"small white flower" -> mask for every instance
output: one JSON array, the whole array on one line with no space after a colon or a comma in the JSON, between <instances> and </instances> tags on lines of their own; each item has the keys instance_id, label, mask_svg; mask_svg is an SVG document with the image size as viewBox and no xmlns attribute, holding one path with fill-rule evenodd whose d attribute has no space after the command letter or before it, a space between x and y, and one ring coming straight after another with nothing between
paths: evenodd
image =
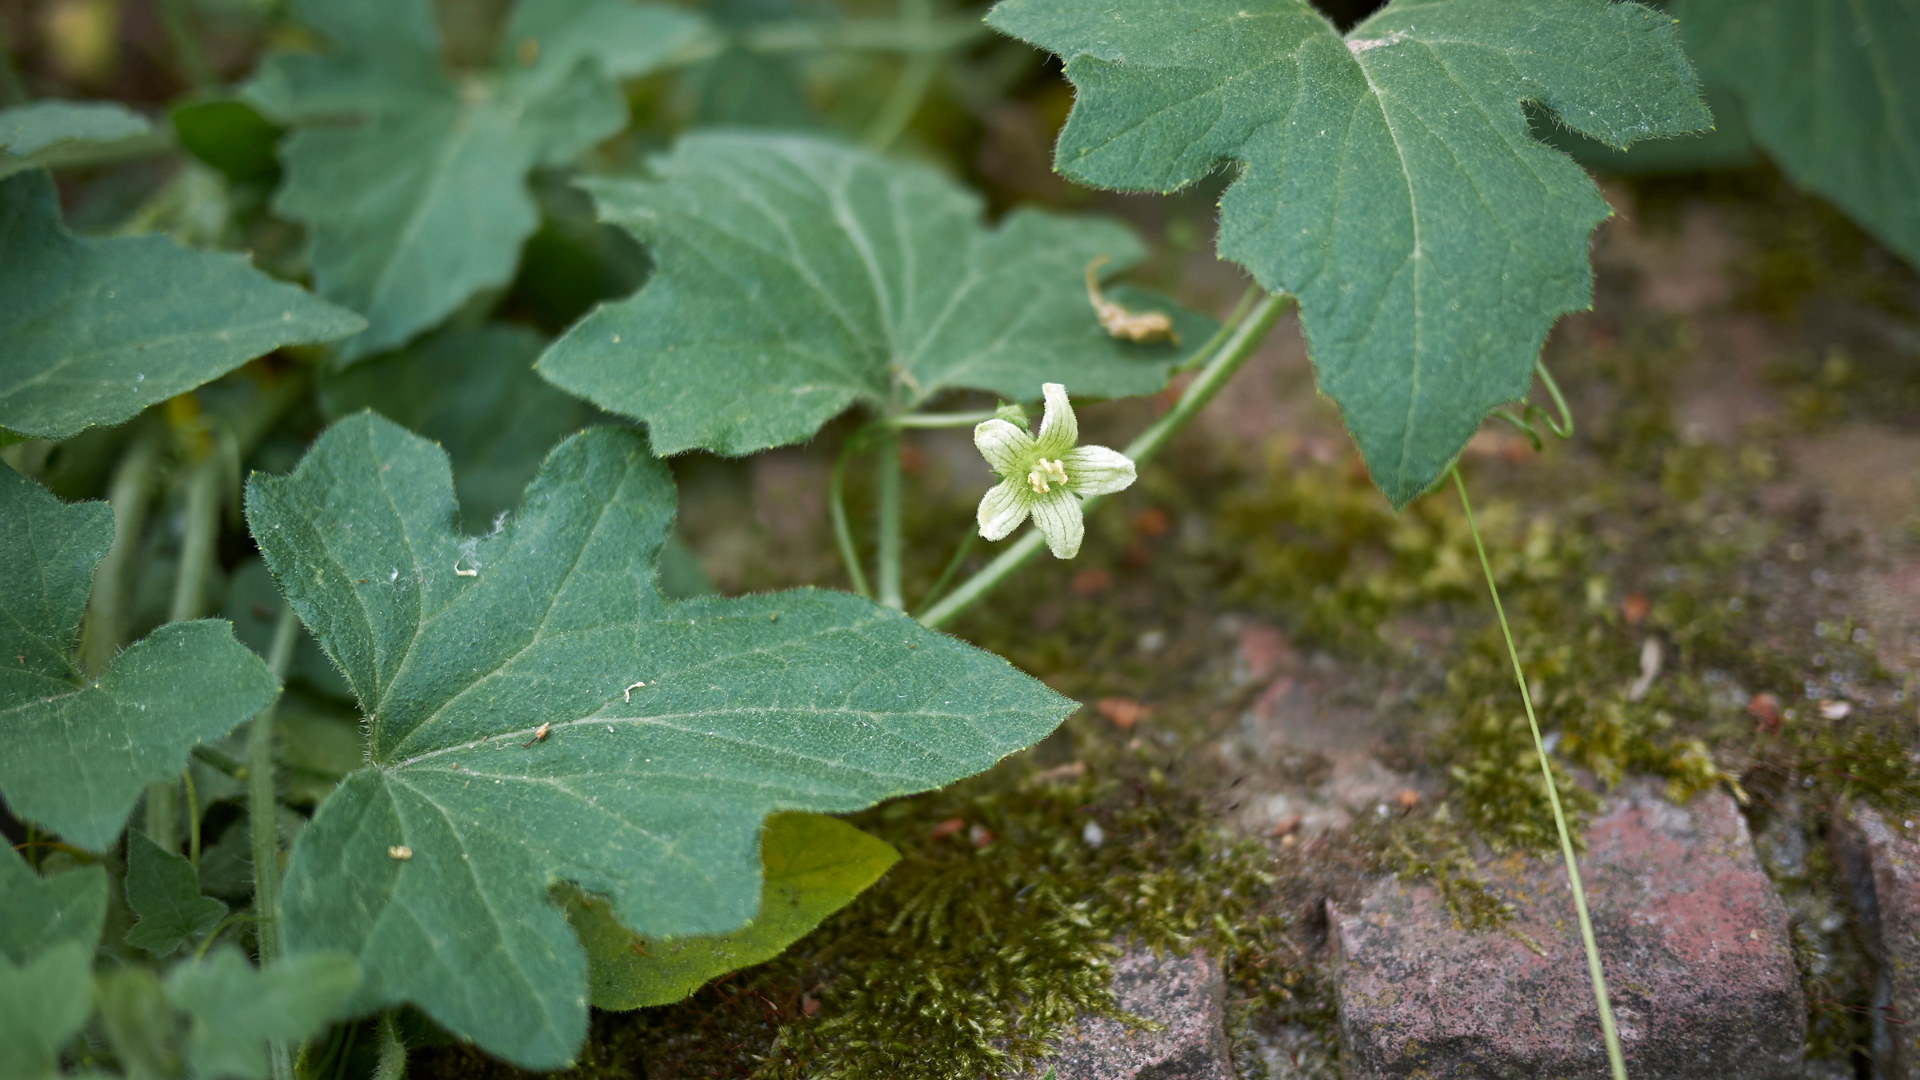
<instances>
[{"instance_id":1,"label":"small white flower","mask_svg":"<svg viewBox=\"0 0 1920 1080\"><path fill-rule=\"evenodd\" d=\"M1135 464L1123 454L1102 446L1077 446L1078 425L1063 384L1043 384L1045 411L1037 436L1002 418L989 419L976 426L974 436L978 448L1001 481L982 498L977 515L981 536L990 541L1004 539L1031 516L1055 557L1068 560L1076 555L1084 538L1081 498L1121 491L1135 480Z\"/></svg>"}]
</instances>

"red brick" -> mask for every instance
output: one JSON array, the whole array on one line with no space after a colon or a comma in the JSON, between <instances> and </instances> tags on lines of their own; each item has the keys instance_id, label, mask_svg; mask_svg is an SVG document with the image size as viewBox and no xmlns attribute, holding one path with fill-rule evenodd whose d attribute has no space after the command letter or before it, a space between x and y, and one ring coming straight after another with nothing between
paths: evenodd
<instances>
[{"instance_id":1,"label":"red brick","mask_svg":"<svg viewBox=\"0 0 1920 1080\"><path fill-rule=\"evenodd\" d=\"M1619 789L1589 829L1581 867L1630 1075L1661 1080L1798 1078L1805 1028L1803 997L1791 955L1787 913L1758 864L1745 821L1724 794L1701 795L1684 808L1665 801L1651 784L1636 781ZM1419 881L1384 880L1355 909L1330 911L1340 953L1340 1024L1349 1078L1604 1078L1608 1073L1587 968L1561 859L1511 855L1482 861L1488 883L1517 905L1517 918L1503 930L1471 932L1456 925L1433 886Z\"/></svg>"}]
</instances>

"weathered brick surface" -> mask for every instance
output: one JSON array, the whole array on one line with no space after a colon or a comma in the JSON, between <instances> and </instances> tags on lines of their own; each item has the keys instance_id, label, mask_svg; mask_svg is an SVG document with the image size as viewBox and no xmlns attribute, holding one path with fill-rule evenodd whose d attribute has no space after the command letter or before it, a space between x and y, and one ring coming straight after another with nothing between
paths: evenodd
<instances>
[{"instance_id":1,"label":"weathered brick surface","mask_svg":"<svg viewBox=\"0 0 1920 1080\"><path fill-rule=\"evenodd\" d=\"M1856 804L1839 831L1856 900L1875 954L1878 976L1874 1020L1876 1075L1894 1080L1920 1080L1920 1029L1920 993L1920 846L1904 823L1890 822L1866 804Z\"/></svg>"},{"instance_id":2,"label":"weathered brick surface","mask_svg":"<svg viewBox=\"0 0 1920 1080\"><path fill-rule=\"evenodd\" d=\"M1141 1030L1104 1017L1084 1016L1058 1044L1058 1056L1041 1063L1032 1076L1043 1077L1053 1067L1057 1080L1234 1080L1224 1029L1224 979L1220 967L1203 953L1158 957L1150 950L1137 948L1114 961L1113 988L1119 1009L1163 1026L1157 1031Z\"/></svg>"},{"instance_id":3,"label":"weathered brick surface","mask_svg":"<svg viewBox=\"0 0 1920 1080\"><path fill-rule=\"evenodd\" d=\"M1650 784L1624 784L1590 828L1581 867L1630 1074L1645 1080L1764 1080L1798 1076L1806 1019L1790 948L1786 910L1758 865L1744 819L1727 796L1703 794L1683 808L1665 801ZM1430 884L1384 880L1356 908L1330 911L1341 957L1339 1004L1348 1078L1604 1078L1608 1073L1578 927L1560 859L1512 856L1485 861L1488 880L1519 907L1511 931L1470 932L1457 927Z\"/></svg>"}]
</instances>

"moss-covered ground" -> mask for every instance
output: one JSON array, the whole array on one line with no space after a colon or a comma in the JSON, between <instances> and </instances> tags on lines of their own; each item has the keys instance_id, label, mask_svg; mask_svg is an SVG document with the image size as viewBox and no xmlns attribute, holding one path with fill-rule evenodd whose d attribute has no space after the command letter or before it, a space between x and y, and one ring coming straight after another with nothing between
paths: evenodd
<instances>
[{"instance_id":1,"label":"moss-covered ground","mask_svg":"<svg viewBox=\"0 0 1920 1080\"><path fill-rule=\"evenodd\" d=\"M776 961L720 980L680 1005L597 1018L578 1077L821 1077L963 1080L1028 1071L1078 1012L1112 1010L1103 965L1127 938L1163 949L1207 948L1226 961L1235 1058L1242 1077L1335 1075L1324 909L1382 871L1434 878L1465 923L1497 925L1509 902L1479 881L1474 858L1487 849L1549 850L1554 836L1523 716L1457 498L1444 487L1396 517L1373 491L1286 341L1256 372L1090 523L1086 552L1071 565L1044 561L952 628L1090 705L1042 745L952 789L887 804L853 820L901 849L903 860L882 882ZM1832 807L1863 797L1909 819L1920 806L1915 672L1920 610L1884 584L1920 563L1920 498L1890 506L1852 497L1820 455L1869 431L1893 450L1847 462L1853 470L1920 472L1899 433L1920 428L1920 364L1914 357L1915 279L1829 211L1758 171L1709 182L1647 182L1608 190L1625 215L1600 234L1596 312L1565 319L1546 352L1581 425L1571 441L1539 450L1493 424L1462 461L1570 806L1583 815L1627 772L1664 777L1675 800L1715 787L1739 797L1790 912L1811 1014L1809 1055L1847 1067L1864 1060L1873 973L1826 833ZM1267 626L1382 717L1370 753L1409 782L1408 798L1319 835L1251 827L1250 801L1313 784L1325 758L1228 753L1263 685L1235 664L1236 627ZM686 532L723 587L748 590L832 578L835 563L817 491L836 439L755 464L682 461ZM963 441L933 436L913 444L909 596L929 583L950 555L979 489ZM461 1047L421 1050L412 1076L511 1075ZM1119 444L1156 406L1136 401L1086 410L1089 437ZM1699 257L1703 228L1720 256Z\"/></svg>"}]
</instances>

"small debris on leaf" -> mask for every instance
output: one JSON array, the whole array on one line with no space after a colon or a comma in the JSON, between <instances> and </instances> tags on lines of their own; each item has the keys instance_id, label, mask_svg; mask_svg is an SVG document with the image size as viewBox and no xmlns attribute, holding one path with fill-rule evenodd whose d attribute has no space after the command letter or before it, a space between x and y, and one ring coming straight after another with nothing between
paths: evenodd
<instances>
[{"instance_id":1,"label":"small debris on leaf","mask_svg":"<svg viewBox=\"0 0 1920 1080\"><path fill-rule=\"evenodd\" d=\"M408 846L404 845L393 845L388 848L388 853L391 858L397 861L407 861L411 859L413 855L412 849Z\"/></svg>"}]
</instances>

